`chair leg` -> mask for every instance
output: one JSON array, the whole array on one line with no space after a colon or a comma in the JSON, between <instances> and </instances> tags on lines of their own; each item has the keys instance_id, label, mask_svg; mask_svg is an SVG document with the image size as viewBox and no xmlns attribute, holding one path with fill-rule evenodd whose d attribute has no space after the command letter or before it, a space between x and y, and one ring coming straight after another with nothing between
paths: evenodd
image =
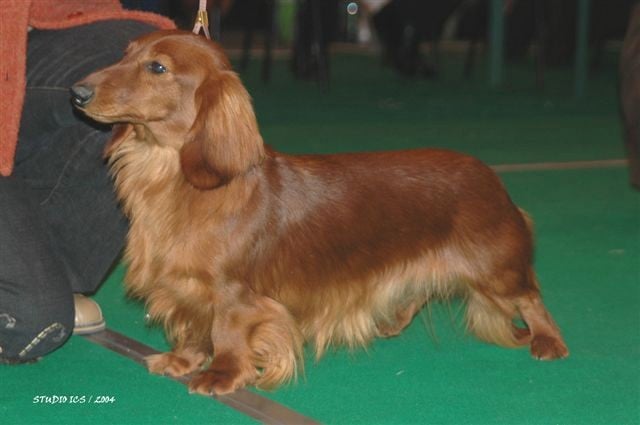
<instances>
[{"instance_id":1,"label":"chair leg","mask_svg":"<svg viewBox=\"0 0 640 425\"><path fill-rule=\"evenodd\" d=\"M221 41L221 9L217 6L213 6L210 20L209 29L212 40L219 42Z\"/></svg>"},{"instance_id":2,"label":"chair leg","mask_svg":"<svg viewBox=\"0 0 640 425\"><path fill-rule=\"evenodd\" d=\"M464 65L464 77L468 79L471 77L475 68L476 50L478 41L475 38L469 41L466 53Z\"/></svg>"},{"instance_id":3,"label":"chair leg","mask_svg":"<svg viewBox=\"0 0 640 425\"><path fill-rule=\"evenodd\" d=\"M272 51L274 42L276 22L276 6L274 0L265 0L268 17L265 29L264 40L265 44L265 48L262 69L262 79L265 83L270 81L272 60Z\"/></svg>"},{"instance_id":4,"label":"chair leg","mask_svg":"<svg viewBox=\"0 0 640 425\"><path fill-rule=\"evenodd\" d=\"M534 2L535 36L537 40L536 59L536 84L537 88L542 89L544 88L545 59L544 56L545 55L544 48L546 40L546 24L544 14L545 11L543 2Z\"/></svg>"},{"instance_id":5,"label":"chair leg","mask_svg":"<svg viewBox=\"0 0 640 425\"><path fill-rule=\"evenodd\" d=\"M326 55L326 51L324 47L323 38L322 17L321 13L320 0L310 0L311 6L312 28L312 32L311 55L316 65L316 75L318 82L322 85L328 84L328 67Z\"/></svg>"}]
</instances>

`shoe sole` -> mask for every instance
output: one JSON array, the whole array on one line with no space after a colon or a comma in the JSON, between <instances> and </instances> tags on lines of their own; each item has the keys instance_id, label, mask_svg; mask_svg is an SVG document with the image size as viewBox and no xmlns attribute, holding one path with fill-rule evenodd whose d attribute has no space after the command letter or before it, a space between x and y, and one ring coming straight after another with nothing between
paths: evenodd
<instances>
[{"instance_id":1,"label":"shoe sole","mask_svg":"<svg viewBox=\"0 0 640 425\"><path fill-rule=\"evenodd\" d=\"M74 328L73 333L73 335L85 335L94 333L102 331L106 328L106 324L103 320L102 322L95 324L85 325L78 327Z\"/></svg>"}]
</instances>

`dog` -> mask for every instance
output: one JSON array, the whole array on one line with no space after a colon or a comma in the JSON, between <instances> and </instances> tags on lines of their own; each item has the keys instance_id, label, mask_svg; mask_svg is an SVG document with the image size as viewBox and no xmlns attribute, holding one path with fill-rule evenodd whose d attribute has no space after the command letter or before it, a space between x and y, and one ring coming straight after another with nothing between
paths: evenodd
<instances>
[{"instance_id":1,"label":"dog","mask_svg":"<svg viewBox=\"0 0 640 425\"><path fill-rule=\"evenodd\" d=\"M425 303L436 297L464 296L468 329L483 340L509 347L529 345L533 357L546 360L567 357L568 351L559 330L543 304L532 264L533 246L531 221L512 201L495 173L479 160L463 154L437 149L327 155L284 155L263 144L249 95L218 44L185 31L160 31L133 40L120 63L94 73L72 87L72 103L92 120L115 125L106 150L117 193L131 224L124 256L128 266L125 282L128 294L145 300L151 317L164 325L173 351L147 357L149 372L177 376L192 374L189 387L192 392L222 395L250 385L269 390L294 379L302 365L304 343L313 343L318 359L331 345L361 347L375 338L398 335ZM513 325L517 317L526 323L526 328Z\"/></svg>"}]
</instances>

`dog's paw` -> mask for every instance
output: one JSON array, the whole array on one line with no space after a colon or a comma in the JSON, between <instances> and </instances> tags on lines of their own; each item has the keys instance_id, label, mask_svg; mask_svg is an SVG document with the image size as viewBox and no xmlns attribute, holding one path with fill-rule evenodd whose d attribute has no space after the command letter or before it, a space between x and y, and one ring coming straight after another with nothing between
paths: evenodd
<instances>
[{"instance_id":1,"label":"dog's paw","mask_svg":"<svg viewBox=\"0 0 640 425\"><path fill-rule=\"evenodd\" d=\"M207 395L222 395L231 393L255 382L255 377L243 375L239 373L222 371L206 370L195 375L189 383L189 392Z\"/></svg>"},{"instance_id":2,"label":"dog's paw","mask_svg":"<svg viewBox=\"0 0 640 425\"><path fill-rule=\"evenodd\" d=\"M202 372L193 377L189 384L189 392L205 395L221 395L231 393L244 386L243 382L235 377L216 371L207 370L207 371Z\"/></svg>"},{"instance_id":3,"label":"dog's paw","mask_svg":"<svg viewBox=\"0 0 640 425\"><path fill-rule=\"evenodd\" d=\"M173 352L151 355L144 358L148 369L152 374L167 375L174 377L179 377L190 373L200 368L200 366L206 361L206 356L201 353L182 353L178 354Z\"/></svg>"},{"instance_id":4,"label":"dog's paw","mask_svg":"<svg viewBox=\"0 0 640 425\"><path fill-rule=\"evenodd\" d=\"M548 360L561 359L567 357L569 353L568 349L564 342L560 339L555 337L544 335L535 335L531 342L531 353L534 358L541 360Z\"/></svg>"},{"instance_id":5,"label":"dog's paw","mask_svg":"<svg viewBox=\"0 0 640 425\"><path fill-rule=\"evenodd\" d=\"M222 355L215 358L208 369L197 374L193 377L189 384L189 391L192 393L197 393L205 395L221 395L231 393L248 385L254 384L258 376L257 370L252 366L250 362L242 362L230 355Z\"/></svg>"}]
</instances>

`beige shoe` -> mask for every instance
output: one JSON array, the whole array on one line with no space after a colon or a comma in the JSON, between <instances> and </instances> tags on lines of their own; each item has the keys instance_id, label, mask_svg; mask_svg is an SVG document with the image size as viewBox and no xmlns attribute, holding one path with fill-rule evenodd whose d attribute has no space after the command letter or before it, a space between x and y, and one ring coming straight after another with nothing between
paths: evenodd
<instances>
[{"instance_id":1,"label":"beige shoe","mask_svg":"<svg viewBox=\"0 0 640 425\"><path fill-rule=\"evenodd\" d=\"M105 329L106 325L100 307L95 301L80 294L74 294L75 316L75 321L73 334L78 335L83 335L98 332Z\"/></svg>"}]
</instances>

